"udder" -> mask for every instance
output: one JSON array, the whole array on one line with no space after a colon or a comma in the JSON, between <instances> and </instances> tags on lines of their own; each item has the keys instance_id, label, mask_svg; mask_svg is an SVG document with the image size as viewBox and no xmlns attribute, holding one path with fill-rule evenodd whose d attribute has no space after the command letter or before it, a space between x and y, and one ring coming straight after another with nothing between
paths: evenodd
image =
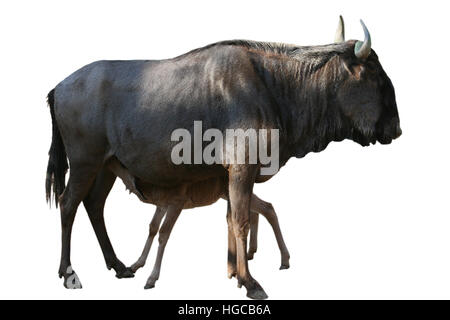
<instances>
[{"instance_id":1,"label":"udder","mask_svg":"<svg viewBox=\"0 0 450 320\"><path fill-rule=\"evenodd\" d=\"M220 198L225 196L226 192L226 187L227 185L223 176L218 178L212 178L195 182L188 186L187 193L188 199L184 206L185 209L189 208L193 208L202 206L206 206L214 203Z\"/></svg>"}]
</instances>

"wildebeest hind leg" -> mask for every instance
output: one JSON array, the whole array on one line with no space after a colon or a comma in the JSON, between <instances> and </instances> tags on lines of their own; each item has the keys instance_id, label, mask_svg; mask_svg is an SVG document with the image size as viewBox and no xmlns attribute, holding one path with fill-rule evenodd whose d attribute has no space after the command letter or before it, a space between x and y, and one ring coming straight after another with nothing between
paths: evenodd
<instances>
[{"instance_id":1,"label":"wildebeest hind leg","mask_svg":"<svg viewBox=\"0 0 450 320\"><path fill-rule=\"evenodd\" d=\"M64 278L64 286L69 289L81 289L81 284L76 273L72 268L70 260L71 233L74 220L78 206L88 192L98 170L98 167L86 166L80 166L71 162L70 173L67 186L59 199L61 219L62 233L61 261L59 271L59 276Z\"/></svg>"},{"instance_id":2,"label":"wildebeest hind leg","mask_svg":"<svg viewBox=\"0 0 450 320\"><path fill-rule=\"evenodd\" d=\"M104 218L104 208L105 202L115 181L116 177L111 171L103 167L98 174L87 196L83 201L85 207L94 230L102 250L108 270L114 269L116 273L116 278L129 278L134 277L134 274L117 258L107 233Z\"/></svg>"}]
</instances>

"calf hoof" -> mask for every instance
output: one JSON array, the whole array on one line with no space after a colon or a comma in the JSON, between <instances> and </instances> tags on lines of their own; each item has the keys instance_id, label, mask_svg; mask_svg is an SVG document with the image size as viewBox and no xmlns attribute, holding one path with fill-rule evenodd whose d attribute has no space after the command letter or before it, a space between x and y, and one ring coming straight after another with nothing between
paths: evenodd
<instances>
[{"instance_id":1,"label":"calf hoof","mask_svg":"<svg viewBox=\"0 0 450 320\"><path fill-rule=\"evenodd\" d=\"M228 271L228 275L227 275L229 279L233 279L231 278L236 277L237 274L236 271Z\"/></svg>"},{"instance_id":2,"label":"calf hoof","mask_svg":"<svg viewBox=\"0 0 450 320\"><path fill-rule=\"evenodd\" d=\"M60 278L63 277L64 277L64 287L68 289L81 289L82 287L81 283L77 275L70 265L65 272L61 274L60 273Z\"/></svg>"},{"instance_id":3,"label":"calf hoof","mask_svg":"<svg viewBox=\"0 0 450 320\"><path fill-rule=\"evenodd\" d=\"M247 260L253 260L254 257L254 253L256 252L250 251L249 251L247 255Z\"/></svg>"},{"instance_id":4,"label":"calf hoof","mask_svg":"<svg viewBox=\"0 0 450 320\"><path fill-rule=\"evenodd\" d=\"M120 272L116 272L116 277L119 279L129 278L133 278L134 277L134 273L130 268L126 268Z\"/></svg>"},{"instance_id":5,"label":"calf hoof","mask_svg":"<svg viewBox=\"0 0 450 320\"><path fill-rule=\"evenodd\" d=\"M144 287L145 290L154 288L155 286L155 284L146 284Z\"/></svg>"},{"instance_id":6,"label":"calf hoof","mask_svg":"<svg viewBox=\"0 0 450 320\"><path fill-rule=\"evenodd\" d=\"M130 267L128 268L134 273L136 273L136 271L144 266L144 264L139 262L139 261L135 263Z\"/></svg>"},{"instance_id":7,"label":"calf hoof","mask_svg":"<svg viewBox=\"0 0 450 320\"><path fill-rule=\"evenodd\" d=\"M289 262L285 263L282 263L279 269L280 270L285 270L290 268Z\"/></svg>"},{"instance_id":8,"label":"calf hoof","mask_svg":"<svg viewBox=\"0 0 450 320\"><path fill-rule=\"evenodd\" d=\"M144 289L150 289L155 287L155 284L157 280L158 279L150 278L147 281L146 286L145 284Z\"/></svg>"}]
</instances>

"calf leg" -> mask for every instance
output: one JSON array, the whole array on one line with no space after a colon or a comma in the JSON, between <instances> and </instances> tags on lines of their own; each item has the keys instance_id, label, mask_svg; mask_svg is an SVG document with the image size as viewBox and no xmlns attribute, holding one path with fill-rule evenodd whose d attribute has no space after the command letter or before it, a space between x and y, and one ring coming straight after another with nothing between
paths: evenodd
<instances>
[{"instance_id":1,"label":"calf leg","mask_svg":"<svg viewBox=\"0 0 450 320\"><path fill-rule=\"evenodd\" d=\"M165 247L169 238L172 229L178 217L181 212L183 207L182 205L178 206L170 205L167 209L166 215L162 226L159 232L159 244L157 256L155 264L152 272L145 285L145 289L153 288L155 286L155 282L159 279L161 265Z\"/></svg>"},{"instance_id":2,"label":"calf leg","mask_svg":"<svg viewBox=\"0 0 450 320\"><path fill-rule=\"evenodd\" d=\"M62 236L61 259L59 270L59 276L64 278L64 287L71 289L78 289L82 287L77 275L72 268L70 258L71 236L73 224L78 206L88 192L92 183L95 178L98 169L90 166L82 166L71 163L69 180L68 181L67 186L59 199L62 231Z\"/></svg>"},{"instance_id":3,"label":"calf leg","mask_svg":"<svg viewBox=\"0 0 450 320\"><path fill-rule=\"evenodd\" d=\"M264 201L259 198L254 194L252 195L251 210L253 211L261 213L268 221L272 227L274 232L281 255L281 265L280 270L289 268L289 262L290 256L282 235L277 216L272 204ZM249 245L251 246L252 241ZM256 245L255 246L255 252L256 250ZM256 238L254 242L256 243Z\"/></svg>"},{"instance_id":4,"label":"calf leg","mask_svg":"<svg viewBox=\"0 0 450 320\"><path fill-rule=\"evenodd\" d=\"M247 290L247 297L254 299L266 299L267 295L257 281L251 275L248 267L247 254L247 238L249 230L249 220L252 190L257 168L256 166L242 165L234 165L229 170L229 196L231 208L232 227L236 240L237 273L238 285L244 285Z\"/></svg>"},{"instance_id":5,"label":"calf leg","mask_svg":"<svg viewBox=\"0 0 450 320\"><path fill-rule=\"evenodd\" d=\"M102 250L108 270L114 269L116 273L116 278L129 278L134 276L132 272L117 258L107 233L104 218L104 204L115 181L116 177L110 170L103 168L97 175L92 187L83 202L96 235Z\"/></svg>"},{"instance_id":6,"label":"calf leg","mask_svg":"<svg viewBox=\"0 0 450 320\"><path fill-rule=\"evenodd\" d=\"M144 266L151 248L152 243L154 238L158 232L162 219L166 212L166 208L161 207L157 207L150 225L149 230L149 234L147 239L142 253L138 260L130 267L131 271L134 273L140 268Z\"/></svg>"},{"instance_id":7,"label":"calf leg","mask_svg":"<svg viewBox=\"0 0 450 320\"><path fill-rule=\"evenodd\" d=\"M256 212L251 210L250 215L250 240L248 254L248 260L252 260L257 250L257 238L258 234L259 214Z\"/></svg>"}]
</instances>

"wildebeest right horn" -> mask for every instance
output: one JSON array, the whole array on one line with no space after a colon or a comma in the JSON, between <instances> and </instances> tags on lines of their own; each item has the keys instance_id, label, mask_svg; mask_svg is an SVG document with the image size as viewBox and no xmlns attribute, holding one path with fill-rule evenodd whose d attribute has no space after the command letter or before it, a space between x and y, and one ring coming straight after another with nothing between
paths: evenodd
<instances>
[{"instance_id":1,"label":"wildebeest right horn","mask_svg":"<svg viewBox=\"0 0 450 320\"><path fill-rule=\"evenodd\" d=\"M339 18L339 23L336 31L334 43L340 43L345 42L345 30L344 21L342 15Z\"/></svg>"},{"instance_id":2,"label":"wildebeest right horn","mask_svg":"<svg viewBox=\"0 0 450 320\"><path fill-rule=\"evenodd\" d=\"M355 45L355 54L358 59L366 59L369 55L371 51L371 37L369 32L366 26L362 20L360 20L362 26L364 31L365 37L364 42L358 41Z\"/></svg>"}]
</instances>

